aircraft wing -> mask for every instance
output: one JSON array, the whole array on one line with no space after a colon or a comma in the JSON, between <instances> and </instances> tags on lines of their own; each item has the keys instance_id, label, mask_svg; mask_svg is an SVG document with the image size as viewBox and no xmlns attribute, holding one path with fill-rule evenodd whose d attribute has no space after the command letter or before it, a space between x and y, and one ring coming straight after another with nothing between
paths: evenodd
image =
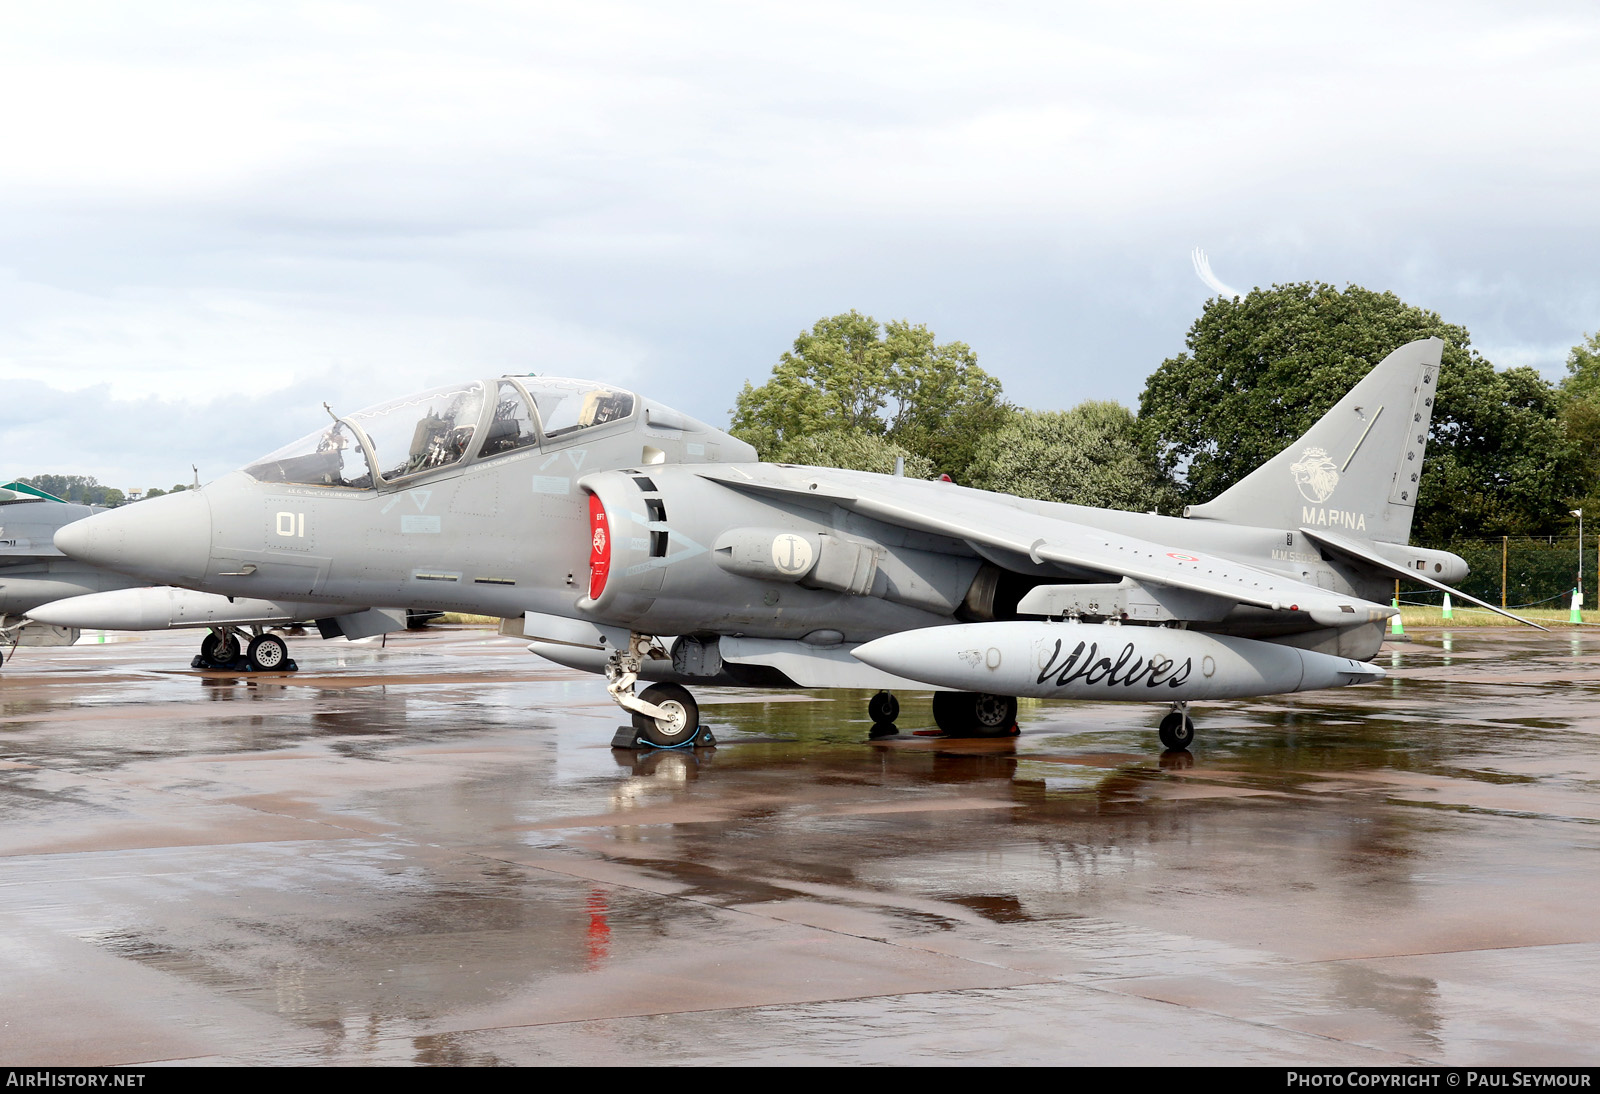
<instances>
[{"instance_id":1,"label":"aircraft wing","mask_svg":"<svg viewBox=\"0 0 1600 1094\"><path fill-rule=\"evenodd\" d=\"M1385 619L1397 613L1393 608L1310 585L1239 562L1169 544L1161 544L1010 505L1005 497L937 482L898 478L886 489L880 477L856 479L848 473L811 468L778 469L786 474L731 468L699 471L705 477L736 490L809 502L825 501L887 524L965 541L977 548L985 547L1026 557L1033 562L1097 571L1278 611L1304 611L1321 625L1338 627Z\"/></svg>"}]
</instances>

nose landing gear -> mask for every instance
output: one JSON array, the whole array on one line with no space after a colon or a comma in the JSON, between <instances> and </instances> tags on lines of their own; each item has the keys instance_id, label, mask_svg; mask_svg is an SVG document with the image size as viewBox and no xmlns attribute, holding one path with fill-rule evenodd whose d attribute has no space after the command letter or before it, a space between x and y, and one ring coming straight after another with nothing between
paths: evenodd
<instances>
[{"instance_id":1,"label":"nose landing gear","mask_svg":"<svg viewBox=\"0 0 1600 1094\"><path fill-rule=\"evenodd\" d=\"M607 690L616 703L631 714L631 727L623 727L613 739L613 747L626 748L637 747L640 742L656 748L673 748L692 744L714 745L715 740L709 730L700 725L698 705L689 691L679 684L655 683L636 696L633 691L645 659L663 660L668 656L653 636L630 633L628 650L613 650L606 664Z\"/></svg>"}]
</instances>

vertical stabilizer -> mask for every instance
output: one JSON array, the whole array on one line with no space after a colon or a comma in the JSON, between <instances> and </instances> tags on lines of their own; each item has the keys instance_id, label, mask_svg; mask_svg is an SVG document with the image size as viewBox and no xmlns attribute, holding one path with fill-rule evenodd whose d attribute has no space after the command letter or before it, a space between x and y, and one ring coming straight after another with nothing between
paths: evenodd
<instances>
[{"instance_id":1,"label":"vertical stabilizer","mask_svg":"<svg viewBox=\"0 0 1600 1094\"><path fill-rule=\"evenodd\" d=\"M1299 439L1211 502L1186 508L1185 516L1270 528L1320 527L1364 539L1404 544L1408 542L1438 379L1443 341L1432 338L1407 344L1393 351Z\"/></svg>"}]
</instances>

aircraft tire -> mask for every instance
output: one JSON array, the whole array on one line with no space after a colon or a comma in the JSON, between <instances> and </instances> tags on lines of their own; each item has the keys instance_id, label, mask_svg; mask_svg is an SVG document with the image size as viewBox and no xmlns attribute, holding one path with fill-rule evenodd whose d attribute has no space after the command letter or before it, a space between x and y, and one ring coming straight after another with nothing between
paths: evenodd
<instances>
[{"instance_id":1,"label":"aircraft tire","mask_svg":"<svg viewBox=\"0 0 1600 1094\"><path fill-rule=\"evenodd\" d=\"M208 665L218 667L232 664L239 659L240 651L238 641L231 635L225 635L220 639L215 633L208 633L201 643L200 656Z\"/></svg>"},{"instance_id":2,"label":"aircraft tire","mask_svg":"<svg viewBox=\"0 0 1600 1094\"><path fill-rule=\"evenodd\" d=\"M932 697L932 714L936 725L946 736L957 737L968 736L971 731L970 723L962 716L960 699L963 693L936 691Z\"/></svg>"},{"instance_id":3,"label":"aircraft tire","mask_svg":"<svg viewBox=\"0 0 1600 1094\"><path fill-rule=\"evenodd\" d=\"M986 693L978 693L971 696L974 731L976 736L990 738L1010 736L1015 725L1018 707L1017 698Z\"/></svg>"},{"instance_id":4,"label":"aircraft tire","mask_svg":"<svg viewBox=\"0 0 1600 1094\"><path fill-rule=\"evenodd\" d=\"M1174 751L1186 751L1194 739L1195 731L1193 722L1187 715L1174 711L1162 719L1158 729L1159 738L1166 749Z\"/></svg>"},{"instance_id":5,"label":"aircraft tire","mask_svg":"<svg viewBox=\"0 0 1600 1094\"><path fill-rule=\"evenodd\" d=\"M868 707L868 715L874 724L890 724L894 723L899 713L899 702L890 692L880 691L869 700Z\"/></svg>"},{"instance_id":6,"label":"aircraft tire","mask_svg":"<svg viewBox=\"0 0 1600 1094\"><path fill-rule=\"evenodd\" d=\"M1011 735L1016 720L1017 700L1013 697L981 693L934 692L932 705L935 724L949 737L982 737L993 738Z\"/></svg>"},{"instance_id":7,"label":"aircraft tire","mask_svg":"<svg viewBox=\"0 0 1600 1094\"><path fill-rule=\"evenodd\" d=\"M258 671L274 671L284 668L288 660L288 646L282 639L274 635L264 634L256 637L250 642L247 655L251 669Z\"/></svg>"},{"instance_id":8,"label":"aircraft tire","mask_svg":"<svg viewBox=\"0 0 1600 1094\"><path fill-rule=\"evenodd\" d=\"M633 727L645 741L657 747L671 747L682 744L694 738L699 728L698 705L688 690L676 684L662 683L649 686L638 698L667 710L672 717L665 720L636 712L632 714Z\"/></svg>"}]
</instances>

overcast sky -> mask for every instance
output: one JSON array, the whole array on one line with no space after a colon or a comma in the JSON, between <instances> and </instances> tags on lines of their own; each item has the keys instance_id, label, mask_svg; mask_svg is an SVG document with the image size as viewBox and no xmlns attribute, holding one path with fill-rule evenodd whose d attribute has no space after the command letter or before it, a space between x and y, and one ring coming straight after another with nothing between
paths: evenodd
<instances>
[{"instance_id":1,"label":"overcast sky","mask_svg":"<svg viewBox=\"0 0 1600 1094\"><path fill-rule=\"evenodd\" d=\"M941 341L966 341L1018 404L1059 409L1093 397L1134 403L1149 371L1177 351L1208 294L1188 256L1204 246L1219 279L1238 288L1309 279L1389 290L1464 327L1496 365L1530 364L1559 379L1567 350L1600 323L1600 19L1593 4L1452 5L761 3L142 3L0 0L0 476L77 472L126 489L215 477L318 426L326 399L340 412L460 378L530 371L612 379L722 426L743 381L761 382L801 328L846 309L928 324Z\"/></svg>"}]
</instances>

